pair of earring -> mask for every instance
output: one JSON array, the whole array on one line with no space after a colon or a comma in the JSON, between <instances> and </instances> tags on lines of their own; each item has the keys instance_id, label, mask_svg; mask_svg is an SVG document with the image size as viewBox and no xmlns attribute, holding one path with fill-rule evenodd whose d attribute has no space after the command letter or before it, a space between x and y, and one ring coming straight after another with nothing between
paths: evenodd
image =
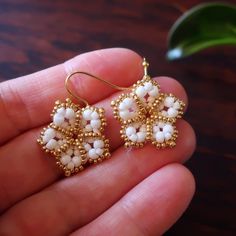
<instances>
[{"instance_id":1,"label":"pair of earring","mask_svg":"<svg viewBox=\"0 0 236 236\"><path fill-rule=\"evenodd\" d=\"M69 86L69 80L76 74L81 74L89 76L98 80L116 89L130 91L129 93L121 94L117 100L110 102L114 112L114 116L121 124L121 128L120 133L125 143L125 147L142 147L145 143L150 142L158 148L173 147L176 145L177 131L175 125L177 119L182 117L185 104L173 95L169 94L161 93L159 84L148 75L147 70L149 65L144 57L143 64L144 70L144 76L131 87L126 88L115 85L107 81L86 72L78 71L71 74L66 78L65 83L66 89L70 95L86 105L82 107L78 104L73 103L71 99L67 98L64 102L56 101L52 114L52 122L46 127L42 131L38 142L46 153L50 153L55 159L57 164L64 172L65 176L69 176L82 170L90 164L96 164L110 157L109 146L109 140L104 137L104 129L107 124L104 109L90 106L86 100L73 93Z\"/></svg>"}]
</instances>

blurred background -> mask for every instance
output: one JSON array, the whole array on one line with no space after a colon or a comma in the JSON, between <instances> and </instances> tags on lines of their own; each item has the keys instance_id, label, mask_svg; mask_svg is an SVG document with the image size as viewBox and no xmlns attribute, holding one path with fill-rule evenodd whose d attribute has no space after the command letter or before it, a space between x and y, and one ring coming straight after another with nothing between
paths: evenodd
<instances>
[{"instance_id":1,"label":"blurred background","mask_svg":"<svg viewBox=\"0 0 236 236\"><path fill-rule=\"evenodd\" d=\"M236 140L236 47L222 47L205 50L199 54L178 61L170 62L166 61L167 43L167 37L169 29L179 16L188 9L195 5L204 2L195 0L183 1L138 0L134 1L90 0L85 1L67 0L48 1L44 0L0 0L0 81L2 81L35 72L62 62L81 53L101 48L118 47L124 47L129 48L146 57L150 63L150 75L166 75L175 78L181 82L188 92L189 98L189 108L185 117L192 125L196 131L198 143L197 149L193 157L186 165L193 173L196 179L197 190L191 205L182 217L165 235L212 235L227 236L236 235L236 154L235 150ZM227 1L235 4L236 1Z\"/></svg>"}]
</instances>

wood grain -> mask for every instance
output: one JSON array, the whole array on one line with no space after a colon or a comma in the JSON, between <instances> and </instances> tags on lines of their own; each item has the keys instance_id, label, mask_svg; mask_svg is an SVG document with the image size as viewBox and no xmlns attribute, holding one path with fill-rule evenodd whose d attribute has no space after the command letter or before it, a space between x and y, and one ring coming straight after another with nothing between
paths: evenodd
<instances>
[{"instance_id":1,"label":"wood grain","mask_svg":"<svg viewBox=\"0 0 236 236\"><path fill-rule=\"evenodd\" d=\"M9 79L34 72L39 70L62 62L80 53L100 48L117 47L128 47L147 57L151 65L151 75L167 75L178 79L184 86L188 92L190 105L186 117L196 130L198 142L197 151L187 165L195 175L197 184L197 192L189 208L178 223L168 231L165 235L222 235L226 236L235 235L236 231L236 160L235 149L236 119L236 49L232 47L224 47L207 50L195 56L176 62L167 62L165 58L168 31L176 19L180 16L182 12L201 1L192 0L188 1L171 1L167 2L154 0L122 1L109 1L101 0L93 1L59 0L55 1L35 0L0 0L0 81Z\"/></svg>"}]
</instances>

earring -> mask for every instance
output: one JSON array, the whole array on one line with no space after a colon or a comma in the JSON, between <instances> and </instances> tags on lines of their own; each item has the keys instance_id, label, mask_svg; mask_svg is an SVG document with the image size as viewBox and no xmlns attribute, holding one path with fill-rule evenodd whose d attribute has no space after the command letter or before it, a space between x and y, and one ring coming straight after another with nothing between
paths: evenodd
<instances>
[{"instance_id":1,"label":"earring","mask_svg":"<svg viewBox=\"0 0 236 236\"><path fill-rule=\"evenodd\" d=\"M98 163L110 157L109 146L109 142L103 134L104 128L107 124L104 114L104 109L88 105L88 102L72 92L68 84L71 77L76 74L82 74L90 76L96 79L100 79L88 73L79 71L71 74L65 79L65 87L70 95L85 104L85 105L82 109L79 104L73 103L71 99L67 98L65 102L57 101L56 102L51 115L52 117L52 122L42 130L40 137L37 141L45 152L51 154L55 159L57 164L64 172L65 176L69 176L83 170L87 165L94 163Z\"/></svg>"},{"instance_id":2,"label":"earring","mask_svg":"<svg viewBox=\"0 0 236 236\"><path fill-rule=\"evenodd\" d=\"M159 84L148 75L147 70L149 64L144 58L142 64L144 68L144 74L143 78L135 83L130 90L132 91L127 94L121 94L117 100L111 102L112 108L113 106L114 116L121 124L121 138L123 138L125 142L125 147L129 147L133 146L138 147L142 147L145 143L150 142L158 148L173 147L175 146L178 132L175 125L177 119L181 118L183 114L183 110L185 105L184 102L175 97L173 94L169 94L161 93Z\"/></svg>"}]
</instances>

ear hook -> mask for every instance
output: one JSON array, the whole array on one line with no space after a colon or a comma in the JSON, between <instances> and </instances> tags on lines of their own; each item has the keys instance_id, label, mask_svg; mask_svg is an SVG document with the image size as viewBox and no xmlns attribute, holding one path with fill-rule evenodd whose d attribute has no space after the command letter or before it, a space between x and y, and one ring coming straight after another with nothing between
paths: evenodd
<instances>
[{"instance_id":1,"label":"ear hook","mask_svg":"<svg viewBox=\"0 0 236 236\"><path fill-rule=\"evenodd\" d=\"M87 107L89 104L86 100L77 95L73 92L72 91L69 87L69 81L73 75L74 76L76 74L81 74L89 76L101 82L106 84L115 89L123 91L129 90L132 88L128 87L124 87L118 86L110 82L96 76L86 72L82 71L76 71L67 76L66 80L65 81L65 86L67 91L71 96L84 103ZM149 65L149 64L144 57L143 60L142 64L144 68L144 77L149 77L148 72L147 74L147 69Z\"/></svg>"},{"instance_id":2,"label":"ear hook","mask_svg":"<svg viewBox=\"0 0 236 236\"><path fill-rule=\"evenodd\" d=\"M131 90L130 89L129 87L123 87L112 84L112 83L105 80L89 73L81 71L76 71L67 76L66 80L65 81L65 87L67 91L71 96L84 103L87 107L89 104L86 100L77 95L73 92L72 91L69 87L69 81L73 75L74 76L76 74L81 74L89 76L102 82L106 84L115 89L123 91L127 90Z\"/></svg>"}]
</instances>

